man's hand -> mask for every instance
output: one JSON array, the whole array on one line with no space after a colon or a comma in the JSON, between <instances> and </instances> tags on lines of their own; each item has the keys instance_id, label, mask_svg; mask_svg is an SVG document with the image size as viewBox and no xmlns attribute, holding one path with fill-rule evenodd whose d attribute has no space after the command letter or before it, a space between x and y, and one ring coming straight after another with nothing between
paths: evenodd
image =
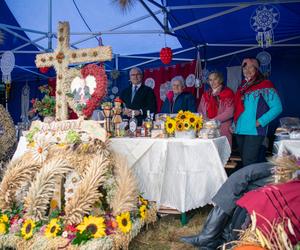
<instances>
[{"instance_id":1,"label":"man's hand","mask_svg":"<svg viewBox=\"0 0 300 250\"><path fill-rule=\"evenodd\" d=\"M135 117L136 116L142 115L140 114L142 113L138 110L134 110Z\"/></svg>"},{"instance_id":2,"label":"man's hand","mask_svg":"<svg viewBox=\"0 0 300 250\"><path fill-rule=\"evenodd\" d=\"M129 117L131 117L132 111L131 109L126 108L123 110L123 114Z\"/></svg>"}]
</instances>

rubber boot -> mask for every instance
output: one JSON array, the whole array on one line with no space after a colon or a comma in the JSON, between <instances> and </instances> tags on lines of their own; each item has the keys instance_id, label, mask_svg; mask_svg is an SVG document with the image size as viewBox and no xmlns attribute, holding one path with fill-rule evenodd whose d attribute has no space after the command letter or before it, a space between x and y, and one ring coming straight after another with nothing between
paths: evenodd
<instances>
[{"instance_id":1,"label":"rubber boot","mask_svg":"<svg viewBox=\"0 0 300 250\"><path fill-rule=\"evenodd\" d=\"M215 206L211 211L208 216L204 225L202 232L197 235L191 236L181 237L180 239L182 242L190 244L196 247L203 247L205 250L205 247L212 248L216 248L219 246L220 242L218 239L227 223L227 222L230 217L230 216L225 213L222 209L217 206Z\"/></svg>"}]
</instances>

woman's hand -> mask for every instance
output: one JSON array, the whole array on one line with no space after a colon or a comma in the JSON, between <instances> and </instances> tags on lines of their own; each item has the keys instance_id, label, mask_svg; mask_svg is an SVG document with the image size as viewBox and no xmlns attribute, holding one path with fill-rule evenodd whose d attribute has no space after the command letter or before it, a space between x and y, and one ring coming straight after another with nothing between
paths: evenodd
<instances>
[{"instance_id":1,"label":"woman's hand","mask_svg":"<svg viewBox=\"0 0 300 250\"><path fill-rule=\"evenodd\" d=\"M256 127L262 126L261 125L257 119L256 121Z\"/></svg>"}]
</instances>

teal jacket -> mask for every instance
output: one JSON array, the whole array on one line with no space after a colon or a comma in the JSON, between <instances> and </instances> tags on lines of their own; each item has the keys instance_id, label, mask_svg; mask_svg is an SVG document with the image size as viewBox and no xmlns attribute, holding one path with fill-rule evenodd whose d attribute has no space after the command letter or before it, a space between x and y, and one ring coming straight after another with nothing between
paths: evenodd
<instances>
[{"instance_id":1,"label":"teal jacket","mask_svg":"<svg viewBox=\"0 0 300 250\"><path fill-rule=\"evenodd\" d=\"M271 88L264 88L266 89L261 89L248 93L244 94L244 106L245 110L239 117L235 125L235 134L244 135L258 135L265 136L267 133L268 124L279 115L282 111L282 105L279 97L275 89ZM256 127L256 120L258 120L261 125L262 126Z\"/></svg>"}]
</instances>

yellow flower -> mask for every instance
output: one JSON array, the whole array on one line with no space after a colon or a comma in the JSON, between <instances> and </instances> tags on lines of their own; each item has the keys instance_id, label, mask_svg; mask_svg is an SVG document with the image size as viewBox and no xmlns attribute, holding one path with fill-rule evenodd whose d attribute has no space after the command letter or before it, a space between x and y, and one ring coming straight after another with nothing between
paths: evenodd
<instances>
[{"instance_id":1,"label":"yellow flower","mask_svg":"<svg viewBox=\"0 0 300 250\"><path fill-rule=\"evenodd\" d=\"M33 235L33 231L35 227L35 222L33 220L29 219L27 219L23 224L22 228L21 229L21 234L23 238L27 240L28 239L30 239Z\"/></svg>"},{"instance_id":2,"label":"yellow flower","mask_svg":"<svg viewBox=\"0 0 300 250\"><path fill-rule=\"evenodd\" d=\"M142 204L147 206L148 204L148 200L144 199L141 195L139 198L139 200Z\"/></svg>"},{"instance_id":3,"label":"yellow flower","mask_svg":"<svg viewBox=\"0 0 300 250\"><path fill-rule=\"evenodd\" d=\"M61 228L59 224L58 223L58 219L51 219L50 223L46 226L45 232L45 236L48 238L53 238L57 236L57 235L61 230Z\"/></svg>"},{"instance_id":4,"label":"yellow flower","mask_svg":"<svg viewBox=\"0 0 300 250\"><path fill-rule=\"evenodd\" d=\"M195 129L198 131L202 128L203 124L202 117L199 117L201 118L197 119L195 126Z\"/></svg>"},{"instance_id":5,"label":"yellow flower","mask_svg":"<svg viewBox=\"0 0 300 250\"><path fill-rule=\"evenodd\" d=\"M197 120L197 116L196 116L193 114L192 113L189 117L189 122L192 127L195 127Z\"/></svg>"},{"instance_id":6,"label":"yellow flower","mask_svg":"<svg viewBox=\"0 0 300 250\"><path fill-rule=\"evenodd\" d=\"M131 230L132 224L130 218L130 213L128 212L124 213L122 213L122 214L116 217L116 220L118 224L118 226L123 233L127 233Z\"/></svg>"},{"instance_id":7,"label":"yellow flower","mask_svg":"<svg viewBox=\"0 0 300 250\"><path fill-rule=\"evenodd\" d=\"M98 238L102 237L106 235L105 230L106 226L105 225L105 221L103 217L87 216L89 217L84 217L84 219L77 227L77 228L80 232L81 233L85 230L91 233L92 237L94 238Z\"/></svg>"},{"instance_id":8,"label":"yellow flower","mask_svg":"<svg viewBox=\"0 0 300 250\"><path fill-rule=\"evenodd\" d=\"M1 222L0 225L0 235L5 234L7 231L5 223Z\"/></svg>"},{"instance_id":9,"label":"yellow flower","mask_svg":"<svg viewBox=\"0 0 300 250\"><path fill-rule=\"evenodd\" d=\"M187 116L186 112L184 112L181 110L180 110L177 115L176 118L178 120L185 120L186 118L186 114Z\"/></svg>"},{"instance_id":10,"label":"yellow flower","mask_svg":"<svg viewBox=\"0 0 300 250\"><path fill-rule=\"evenodd\" d=\"M145 219L147 214L147 209L145 205L142 205L139 209L140 214L141 218L141 219Z\"/></svg>"},{"instance_id":11,"label":"yellow flower","mask_svg":"<svg viewBox=\"0 0 300 250\"><path fill-rule=\"evenodd\" d=\"M50 208L53 210L57 208L58 208L58 204L57 200L53 199L51 199L50 204Z\"/></svg>"},{"instance_id":12,"label":"yellow flower","mask_svg":"<svg viewBox=\"0 0 300 250\"><path fill-rule=\"evenodd\" d=\"M176 123L176 130L179 131L183 131L184 127L183 122L179 121Z\"/></svg>"},{"instance_id":13,"label":"yellow flower","mask_svg":"<svg viewBox=\"0 0 300 250\"><path fill-rule=\"evenodd\" d=\"M176 125L176 121L170 118L167 118L166 123L166 130L168 134L172 134L175 130Z\"/></svg>"},{"instance_id":14,"label":"yellow flower","mask_svg":"<svg viewBox=\"0 0 300 250\"><path fill-rule=\"evenodd\" d=\"M190 121L185 121L184 120L183 125L184 130L189 130L191 126L189 122Z\"/></svg>"},{"instance_id":15,"label":"yellow flower","mask_svg":"<svg viewBox=\"0 0 300 250\"><path fill-rule=\"evenodd\" d=\"M35 142L32 142L28 144L27 147L31 147L31 148L35 147Z\"/></svg>"},{"instance_id":16,"label":"yellow flower","mask_svg":"<svg viewBox=\"0 0 300 250\"><path fill-rule=\"evenodd\" d=\"M5 214L3 214L0 220L0 222L6 222L6 224L9 220L8 216Z\"/></svg>"}]
</instances>

